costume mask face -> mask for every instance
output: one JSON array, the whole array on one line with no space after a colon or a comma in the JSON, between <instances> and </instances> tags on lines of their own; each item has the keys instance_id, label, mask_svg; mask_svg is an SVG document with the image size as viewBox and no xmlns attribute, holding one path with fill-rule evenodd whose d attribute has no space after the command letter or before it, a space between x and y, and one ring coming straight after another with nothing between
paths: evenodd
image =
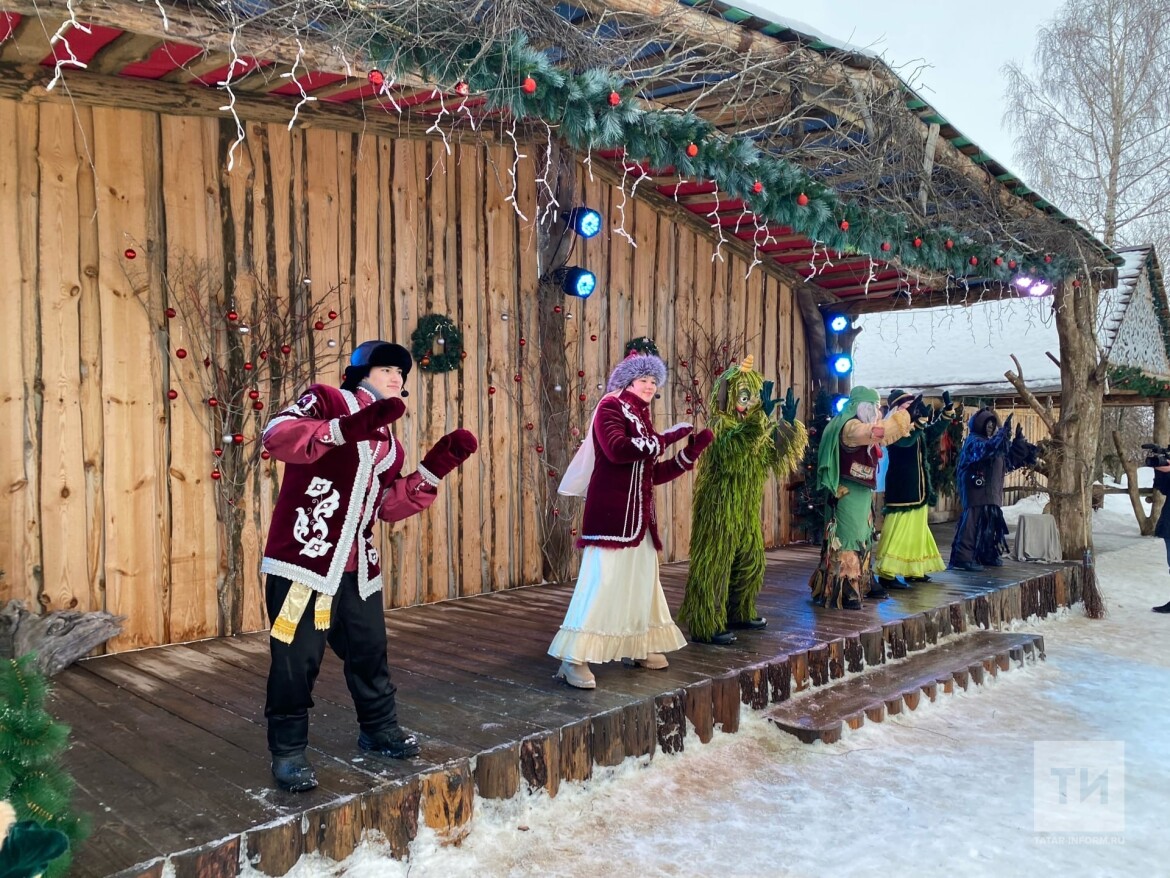
<instances>
[{"instance_id":1,"label":"costume mask face","mask_svg":"<svg viewBox=\"0 0 1170 878\"><path fill-rule=\"evenodd\" d=\"M997 420L993 417L986 421L983 431L986 438L990 438L993 437L998 427Z\"/></svg>"}]
</instances>

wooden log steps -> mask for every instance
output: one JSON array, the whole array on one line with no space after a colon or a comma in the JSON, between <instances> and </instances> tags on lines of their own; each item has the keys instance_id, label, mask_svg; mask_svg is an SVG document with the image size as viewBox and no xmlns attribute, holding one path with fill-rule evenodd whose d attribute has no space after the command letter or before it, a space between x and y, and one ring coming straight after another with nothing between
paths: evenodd
<instances>
[{"instance_id":1,"label":"wooden log steps","mask_svg":"<svg viewBox=\"0 0 1170 878\"><path fill-rule=\"evenodd\" d=\"M938 696L980 685L987 679L1011 668L1031 664L1044 658L1043 638L1038 635L1022 633L1002 633L980 630L961 639L926 651L920 651L897 663L878 667L855 678L782 703L766 711L765 716L780 729L807 743L818 741L833 743L840 740L844 727L859 728L865 721L882 722L887 715L916 710L924 697L933 702Z\"/></svg>"}]
</instances>

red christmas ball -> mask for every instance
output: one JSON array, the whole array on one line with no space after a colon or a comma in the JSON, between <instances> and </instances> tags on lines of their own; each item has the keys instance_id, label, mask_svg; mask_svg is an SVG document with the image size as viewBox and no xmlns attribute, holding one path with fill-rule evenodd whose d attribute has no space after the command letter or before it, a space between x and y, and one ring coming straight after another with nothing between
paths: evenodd
<instances>
[{"instance_id":1,"label":"red christmas ball","mask_svg":"<svg viewBox=\"0 0 1170 878\"><path fill-rule=\"evenodd\" d=\"M337 318L338 314L335 310L330 310L327 315L330 320L333 320Z\"/></svg>"},{"instance_id":2,"label":"red christmas ball","mask_svg":"<svg viewBox=\"0 0 1170 878\"><path fill-rule=\"evenodd\" d=\"M207 403L209 407L217 407L219 403L216 397L213 396L208 398Z\"/></svg>"},{"instance_id":3,"label":"red christmas ball","mask_svg":"<svg viewBox=\"0 0 1170 878\"><path fill-rule=\"evenodd\" d=\"M582 370L578 370L578 377L579 377L583 378L585 376L585 372Z\"/></svg>"},{"instance_id":4,"label":"red christmas ball","mask_svg":"<svg viewBox=\"0 0 1170 878\"><path fill-rule=\"evenodd\" d=\"M522 84L522 90L527 94L534 94L537 89L537 84L534 78L530 76L525 78Z\"/></svg>"},{"instance_id":5,"label":"red christmas ball","mask_svg":"<svg viewBox=\"0 0 1170 878\"><path fill-rule=\"evenodd\" d=\"M184 359L187 357L187 353L186 349L182 348L178 348L176 351L176 357L179 359Z\"/></svg>"},{"instance_id":6,"label":"red christmas ball","mask_svg":"<svg viewBox=\"0 0 1170 878\"><path fill-rule=\"evenodd\" d=\"M462 359L466 359L468 355L466 350L462 351L461 350L460 357Z\"/></svg>"},{"instance_id":7,"label":"red christmas ball","mask_svg":"<svg viewBox=\"0 0 1170 878\"><path fill-rule=\"evenodd\" d=\"M526 345L526 339L521 337L518 341L519 345L523 347L524 346Z\"/></svg>"},{"instance_id":8,"label":"red christmas ball","mask_svg":"<svg viewBox=\"0 0 1170 878\"><path fill-rule=\"evenodd\" d=\"M685 402L691 402L692 400L692 396L690 393L686 393L684 399Z\"/></svg>"},{"instance_id":9,"label":"red christmas ball","mask_svg":"<svg viewBox=\"0 0 1170 878\"><path fill-rule=\"evenodd\" d=\"M262 360L266 360L268 356L268 352L265 350L261 350L257 356Z\"/></svg>"},{"instance_id":10,"label":"red christmas ball","mask_svg":"<svg viewBox=\"0 0 1170 878\"><path fill-rule=\"evenodd\" d=\"M216 469L211 472L210 476L212 479L217 481L221 479L221 475L220 470Z\"/></svg>"},{"instance_id":11,"label":"red christmas ball","mask_svg":"<svg viewBox=\"0 0 1170 878\"><path fill-rule=\"evenodd\" d=\"M693 158L697 156L699 151L698 145L692 142L688 144L685 150L687 156Z\"/></svg>"},{"instance_id":12,"label":"red christmas ball","mask_svg":"<svg viewBox=\"0 0 1170 878\"><path fill-rule=\"evenodd\" d=\"M493 395L496 393L496 389L494 386L490 386L486 389L489 395Z\"/></svg>"},{"instance_id":13,"label":"red christmas ball","mask_svg":"<svg viewBox=\"0 0 1170 878\"><path fill-rule=\"evenodd\" d=\"M693 413L693 412L692 408L689 408L689 407L685 409L685 413L689 415Z\"/></svg>"},{"instance_id":14,"label":"red christmas ball","mask_svg":"<svg viewBox=\"0 0 1170 878\"><path fill-rule=\"evenodd\" d=\"M522 377L520 374L516 374L515 376L514 374L514 382L519 383L522 381Z\"/></svg>"},{"instance_id":15,"label":"red christmas ball","mask_svg":"<svg viewBox=\"0 0 1170 878\"><path fill-rule=\"evenodd\" d=\"M1081 281L1080 283L1079 279L1074 279L1072 282L1072 286L1075 288L1079 288L1081 285Z\"/></svg>"},{"instance_id":16,"label":"red christmas ball","mask_svg":"<svg viewBox=\"0 0 1170 878\"><path fill-rule=\"evenodd\" d=\"M245 371L252 371L254 368L254 364L250 362L245 362L243 366Z\"/></svg>"},{"instance_id":17,"label":"red christmas ball","mask_svg":"<svg viewBox=\"0 0 1170 878\"><path fill-rule=\"evenodd\" d=\"M583 393L580 393L578 399L583 402L587 400L587 395Z\"/></svg>"},{"instance_id":18,"label":"red christmas ball","mask_svg":"<svg viewBox=\"0 0 1170 878\"><path fill-rule=\"evenodd\" d=\"M287 344L283 344L279 347L282 354L289 354L291 351L291 346Z\"/></svg>"},{"instance_id":19,"label":"red christmas ball","mask_svg":"<svg viewBox=\"0 0 1170 878\"><path fill-rule=\"evenodd\" d=\"M536 444L535 449L538 454L543 453L544 449L543 445L537 445Z\"/></svg>"},{"instance_id":20,"label":"red christmas ball","mask_svg":"<svg viewBox=\"0 0 1170 878\"><path fill-rule=\"evenodd\" d=\"M762 182L757 180L753 184L752 189L753 193L758 194L762 193L764 187L763 186Z\"/></svg>"},{"instance_id":21,"label":"red christmas ball","mask_svg":"<svg viewBox=\"0 0 1170 878\"><path fill-rule=\"evenodd\" d=\"M261 411L264 407L264 403L261 401L255 401L252 405L253 410L257 411Z\"/></svg>"},{"instance_id":22,"label":"red christmas ball","mask_svg":"<svg viewBox=\"0 0 1170 878\"><path fill-rule=\"evenodd\" d=\"M238 313L234 310L229 310L226 315L226 319L229 321L236 321L238 318Z\"/></svg>"},{"instance_id":23,"label":"red christmas ball","mask_svg":"<svg viewBox=\"0 0 1170 878\"><path fill-rule=\"evenodd\" d=\"M1048 254L1047 253L1044 257L1044 261L1047 265L1048 264L1052 262L1052 256Z\"/></svg>"},{"instance_id":24,"label":"red christmas ball","mask_svg":"<svg viewBox=\"0 0 1170 878\"><path fill-rule=\"evenodd\" d=\"M534 424L530 422L525 425L526 430L531 431L534 429Z\"/></svg>"},{"instance_id":25,"label":"red christmas ball","mask_svg":"<svg viewBox=\"0 0 1170 878\"><path fill-rule=\"evenodd\" d=\"M211 364L211 360L209 356L205 356L203 360L203 364L205 368L209 368Z\"/></svg>"},{"instance_id":26,"label":"red christmas ball","mask_svg":"<svg viewBox=\"0 0 1170 878\"><path fill-rule=\"evenodd\" d=\"M613 91L609 94L608 99L609 105L615 107L619 105L621 101L621 97L619 93L615 91Z\"/></svg>"},{"instance_id":27,"label":"red christmas ball","mask_svg":"<svg viewBox=\"0 0 1170 878\"><path fill-rule=\"evenodd\" d=\"M994 264L997 266L1001 266L1003 263L1003 258L1000 256L996 256L994 259Z\"/></svg>"},{"instance_id":28,"label":"red christmas ball","mask_svg":"<svg viewBox=\"0 0 1170 878\"><path fill-rule=\"evenodd\" d=\"M977 266L979 262L978 256L972 256L969 260L969 264L973 266Z\"/></svg>"},{"instance_id":29,"label":"red christmas ball","mask_svg":"<svg viewBox=\"0 0 1170 878\"><path fill-rule=\"evenodd\" d=\"M556 474L557 474L555 470L550 469L548 472L549 477L551 478L555 478Z\"/></svg>"},{"instance_id":30,"label":"red christmas ball","mask_svg":"<svg viewBox=\"0 0 1170 878\"><path fill-rule=\"evenodd\" d=\"M177 316L177 311L173 307L169 307L165 309L165 315L169 320Z\"/></svg>"},{"instance_id":31,"label":"red christmas ball","mask_svg":"<svg viewBox=\"0 0 1170 878\"><path fill-rule=\"evenodd\" d=\"M419 362L421 366L425 367L430 365L431 359L429 355L424 355Z\"/></svg>"},{"instance_id":32,"label":"red christmas ball","mask_svg":"<svg viewBox=\"0 0 1170 878\"><path fill-rule=\"evenodd\" d=\"M883 252L889 252L891 249L891 245L889 241L881 243L880 248Z\"/></svg>"},{"instance_id":33,"label":"red christmas ball","mask_svg":"<svg viewBox=\"0 0 1170 878\"><path fill-rule=\"evenodd\" d=\"M463 96L467 96L469 93L469 84L463 81L456 82L455 89L456 94Z\"/></svg>"},{"instance_id":34,"label":"red christmas ball","mask_svg":"<svg viewBox=\"0 0 1170 878\"><path fill-rule=\"evenodd\" d=\"M592 341L596 342L598 338L596 334L591 334L590 339Z\"/></svg>"},{"instance_id":35,"label":"red christmas ball","mask_svg":"<svg viewBox=\"0 0 1170 878\"><path fill-rule=\"evenodd\" d=\"M270 459L271 455L267 450L261 450L260 455L261 459L266 460Z\"/></svg>"},{"instance_id":36,"label":"red christmas ball","mask_svg":"<svg viewBox=\"0 0 1170 878\"><path fill-rule=\"evenodd\" d=\"M693 379L693 386L696 386L696 388L699 384L699 380L697 379Z\"/></svg>"},{"instance_id":37,"label":"red christmas ball","mask_svg":"<svg viewBox=\"0 0 1170 878\"><path fill-rule=\"evenodd\" d=\"M222 457L223 453L223 449L221 447L217 447L212 450L215 457Z\"/></svg>"},{"instance_id":38,"label":"red christmas ball","mask_svg":"<svg viewBox=\"0 0 1170 878\"><path fill-rule=\"evenodd\" d=\"M954 244L952 240L948 238L944 244L945 248L949 250L953 248Z\"/></svg>"},{"instance_id":39,"label":"red christmas ball","mask_svg":"<svg viewBox=\"0 0 1170 878\"><path fill-rule=\"evenodd\" d=\"M1012 259L1008 261L1008 265L1009 269L1014 269L1018 266L1016 260Z\"/></svg>"},{"instance_id":40,"label":"red christmas ball","mask_svg":"<svg viewBox=\"0 0 1170 878\"><path fill-rule=\"evenodd\" d=\"M367 77L370 84L377 88L381 88L385 82L383 73L377 69L373 69L368 72Z\"/></svg>"},{"instance_id":41,"label":"red christmas ball","mask_svg":"<svg viewBox=\"0 0 1170 878\"><path fill-rule=\"evenodd\" d=\"M572 528L570 529L570 533L573 537L574 536L578 533L576 528Z\"/></svg>"},{"instance_id":42,"label":"red christmas ball","mask_svg":"<svg viewBox=\"0 0 1170 878\"><path fill-rule=\"evenodd\" d=\"M320 331L324 329L325 325L323 321L317 320L314 324L314 329Z\"/></svg>"},{"instance_id":43,"label":"red christmas ball","mask_svg":"<svg viewBox=\"0 0 1170 878\"><path fill-rule=\"evenodd\" d=\"M802 192L798 194L796 201L798 205L803 207L808 205L809 201L809 197L804 193Z\"/></svg>"},{"instance_id":44,"label":"red christmas ball","mask_svg":"<svg viewBox=\"0 0 1170 878\"><path fill-rule=\"evenodd\" d=\"M249 391L248 395L250 399L254 400L258 399L260 394L258 390L252 389L254 390Z\"/></svg>"},{"instance_id":45,"label":"red christmas ball","mask_svg":"<svg viewBox=\"0 0 1170 878\"><path fill-rule=\"evenodd\" d=\"M920 237L916 237L913 241L913 246L916 248L920 248L924 242Z\"/></svg>"},{"instance_id":46,"label":"red christmas ball","mask_svg":"<svg viewBox=\"0 0 1170 878\"><path fill-rule=\"evenodd\" d=\"M680 365L685 368L689 367L688 366L688 361L684 359L680 360Z\"/></svg>"},{"instance_id":47,"label":"red christmas ball","mask_svg":"<svg viewBox=\"0 0 1170 878\"><path fill-rule=\"evenodd\" d=\"M241 433L237 433L233 435L232 440L237 445L244 443L244 437Z\"/></svg>"},{"instance_id":48,"label":"red christmas ball","mask_svg":"<svg viewBox=\"0 0 1170 878\"><path fill-rule=\"evenodd\" d=\"M167 393L168 399L172 400L177 399L178 395L178 391L174 389L169 389Z\"/></svg>"},{"instance_id":49,"label":"red christmas ball","mask_svg":"<svg viewBox=\"0 0 1170 878\"><path fill-rule=\"evenodd\" d=\"M124 257L128 260L132 260L136 258L136 250L129 248L124 251Z\"/></svg>"},{"instance_id":50,"label":"red christmas ball","mask_svg":"<svg viewBox=\"0 0 1170 878\"><path fill-rule=\"evenodd\" d=\"M562 313L563 308L559 305L555 305L553 309L555 313L560 314L558 313Z\"/></svg>"},{"instance_id":51,"label":"red christmas ball","mask_svg":"<svg viewBox=\"0 0 1170 878\"><path fill-rule=\"evenodd\" d=\"M839 225L840 229L843 231L848 231L850 225L847 220L842 220Z\"/></svg>"}]
</instances>

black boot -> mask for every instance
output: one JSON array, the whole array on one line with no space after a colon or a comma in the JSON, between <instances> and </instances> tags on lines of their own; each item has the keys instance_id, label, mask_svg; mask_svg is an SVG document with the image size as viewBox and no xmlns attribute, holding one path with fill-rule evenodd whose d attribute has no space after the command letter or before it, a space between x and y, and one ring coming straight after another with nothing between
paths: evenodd
<instances>
[{"instance_id":1,"label":"black boot","mask_svg":"<svg viewBox=\"0 0 1170 878\"><path fill-rule=\"evenodd\" d=\"M907 582L903 582L895 577L883 577L879 576L879 583L883 589L890 590L907 590L912 587L908 584L910 578L907 578Z\"/></svg>"},{"instance_id":2,"label":"black boot","mask_svg":"<svg viewBox=\"0 0 1170 878\"><path fill-rule=\"evenodd\" d=\"M729 622L729 628L734 629L761 630L767 627L767 619L763 617L755 617L750 619L741 621L733 621Z\"/></svg>"},{"instance_id":3,"label":"black boot","mask_svg":"<svg viewBox=\"0 0 1170 878\"><path fill-rule=\"evenodd\" d=\"M1170 602L1165 603L1165 604L1152 608L1153 612L1165 614L1170 614Z\"/></svg>"},{"instance_id":4,"label":"black boot","mask_svg":"<svg viewBox=\"0 0 1170 878\"><path fill-rule=\"evenodd\" d=\"M273 755L271 767L272 773L277 785L280 789L292 792L302 792L314 789L318 784L315 774L304 753L300 752L289 756L281 756Z\"/></svg>"},{"instance_id":5,"label":"black boot","mask_svg":"<svg viewBox=\"0 0 1170 878\"><path fill-rule=\"evenodd\" d=\"M737 641L737 636L729 631L720 631L705 639L693 636L691 638L692 642L710 645L729 645Z\"/></svg>"},{"instance_id":6,"label":"black boot","mask_svg":"<svg viewBox=\"0 0 1170 878\"><path fill-rule=\"evenodd\" d=\"M974 572L983 571L985 567L973 561L968 561L966 562L952 563L950 566L951 569L963 571Z\"/></svg>"},{"instance_id":7,"label":"black boot","mask_svg":"<svg viewBox=\"0 0 1170 878\"><path fill-rule=\"evenodd\" d=\"M933 581L930 576L925 574L921 576L906 576L904 580L908 583L924 583Z\"/></svg>"},{"instance_id":8,"label":"black boot","mask_svg":"<svg viewBox=\"0 0 1170 878\"><path fill-rule=\"evenodd\" d=\"M882 600L890 597L889 592L885 589L883 580L873 580L865 597L875 600Z\"/></svg>"},{"instance_id":9,"label":"black boot","mask_svg":"<svg viewBox=\"0 0 1170 878\"><path fill-rule=\"evenodd\" d=\"M396 724L373 732L360 731L358 739L358 745L361 750L376 752L383 756L398 759L407 759L418 755L420 751L420 746L416 737Z\"/></svg>"}]
</instances>

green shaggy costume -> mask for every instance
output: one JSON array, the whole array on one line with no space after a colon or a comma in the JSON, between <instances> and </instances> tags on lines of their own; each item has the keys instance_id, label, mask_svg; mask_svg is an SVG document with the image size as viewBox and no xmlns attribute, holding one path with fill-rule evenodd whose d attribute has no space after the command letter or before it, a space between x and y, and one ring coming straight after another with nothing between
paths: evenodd
<instances>
[{"instance_id":1,"label":"green shaggy costume","mask_svg":"<svg viewBox=\"0 0 1170 878\"><path fill-rule=\"evenodd\" d=\"M763 584L765 565L761 515L764 488L770 474L782 478L793 472L804 454L809 439L804 424L795 420L796 404L790 389L781 408L783 419L771 417L779 401L770 399L773 385L752 369L751 356L742 365L730 367L720 378L709 402L709 426L716 438L698 461L692 508L691 555L686 591L678 617L688 624L693 641L706 642L735 625L757 619L755 600Z\"/></svg>"}]
</instances>

